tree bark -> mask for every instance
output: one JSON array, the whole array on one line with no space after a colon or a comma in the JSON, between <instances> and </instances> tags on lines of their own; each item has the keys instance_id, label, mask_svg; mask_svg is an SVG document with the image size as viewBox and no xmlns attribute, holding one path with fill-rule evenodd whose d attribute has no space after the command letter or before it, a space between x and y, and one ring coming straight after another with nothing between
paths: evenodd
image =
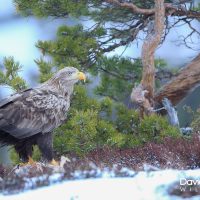
<instances>
[{"instance_id":1,"label":"tree bark","mask_svg":"<svg viewBox=\"0 0 200 200\"><path fill-rule=\"evenodd\" d=\"M163 99L163 98L167 98L171 101L173 105L175 105L181 101L188 93L190 90L200 82L200 54L198 54L198 56L190 62L187 66L180 70L179 75L174 78L167 84L162 87L160 91L156 94L154 100L160 105Z\"/></svg>"},{"instance_id":2,"label":"tree bark","mask_svg":"<svg viewBox=\"0 0 200 200\"><path fill-rule=\"evenodd\" d=\"M133 89L131 95L131 100L134 102L139 104L141 113L143 116L143 112L146 114L150 114L153 112L154 106L154 101L155 79L155 72L154 59L154 55L155 51L159 44L160 43L164 28L165 15L165 11L164 0L155 0L155 16L154 25L155 26L151 27L149 25L148 34L143 44L142 51L142 58L143 70L142 79L139 85L134 88Z\"/></svg>"}]
</instances>

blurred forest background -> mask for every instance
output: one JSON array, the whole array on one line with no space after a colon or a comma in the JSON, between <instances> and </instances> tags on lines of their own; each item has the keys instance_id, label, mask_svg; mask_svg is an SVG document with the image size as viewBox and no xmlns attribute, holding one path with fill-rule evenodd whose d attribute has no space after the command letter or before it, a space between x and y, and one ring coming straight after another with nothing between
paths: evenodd
<instances>
[{"instance_id":1,"label":"blurred forest background","mask_svg":"<svg viewBox=\"0 0 200 200\"><path fill-rule=\"evenodd\" d=\"M71 113L74 117L70 119L68 124L56 131L57 136L55 140L55 146L58 151L64 153L75 147L74 151L81 154L82 150L87 152L94 147L92 141L99 141L96 147L101 147L102 144L115 145L116 143L119 147L136 145L142 142L136 137L132 137L138 130L141 134L146 134L152 124L156 126L152 132L152 136L157 131L166 130L166 134L176 135L176 130L168 125L164 119L158 116L149 117L146 121L137 126L138 116L134 110L126 109L133 107L129 99L130 92L134 82L130 80L113 77L112 74L104 74L100 68L119 70L124 69L123 74L128 73L134 69L137 74L141 74L141 62L139 58L141 57L141 49L144 37L142 33L139 39L126 46L121 46L107 53L101 60L96 67L97 70L90 70L87 74L89 78L88 82L85 86L80 85L76 87L76 92L74 96L73 107ZM25 16L20 15L13 1L9 0L0 0L0 66L3 71L5 66L11 66L15 61L18 62L16 72L19 72L19 76L23 78L28 86L33 87L49 78L52 74L48 71L54 69L53 64L58 63L62 66L62 63L73 65L74 63L76 68L76 61L63 58L58 56L54 56L54 62L52 65L52 57L42 49L47 48L50 52L52 45L58 49L59 44L50 44L41 41L53 41L63 37L66 33L70 36L77 35L84 29L93 26L93 21L83 18L80 20L75 16L63 17L47 16L45 17ZM156 64L158 68L166 68L175 73L180 68L190 62L199 52L199 36L193 36L193 49L180 44L180 39L184 34L185 36L191 31L187 24L183 24L170 30L164 42L156 51ZM195 110L199 107L199 99L200 87L196 87L186 98L177 105L177 109L180 121L181 127L190 125L191 119L184 107L188 106ZM13 89L7 86L0 86L0 97L3 98L12 93ZM8 148L2 148L0 151L0 162L9 162L7 155ZM83 139L83 146L76 144L85 133L89 133L94 134ZM88 126L83 129L84 124L76 125L79 120L83 118L83 123L92 123ZM193 20L193 26L200 32L199 22ZM81 48L75 52L84 58L85 52ZM60 144L63 139L62 134L66 134L66 147ZM125 132L126 138L119 136L119 132ZM101 36L103 30L99 29L96 34ZM92 41L87 40L88 44L96 46ZM197 7L200 1L197 0L193 2ZM113 105L112 100L122 104ZM76 134L78 138L73 138L71 134ZM94 98L103 100L98 103ZM94 108L93 111L89 110L92 104ZM98 138L104 134L106 138ZM73 27L78 24L82 24L82 26ZM140 81L140 75L135 82ZM66 133L63 133L63 130L70 130ZM76 109L82 110L77 114ZM141 136L141 141L146 137ZM92 143L86 143L89 139ZM80 105L80 98L83 105ZM83 66L77 66L79 69ZM83 131L82 135L78 133ZM86 87L86 91L82 89ZM126 143L130 140L130 144ZM25 13L28 10L24 9ZM15 59L9 58L11 56ZM132 121L135 123L128 123ZM17 69L21 66L20 70ZM163 83L157 83L158 85Z\"/></svg>"}]
</instances>

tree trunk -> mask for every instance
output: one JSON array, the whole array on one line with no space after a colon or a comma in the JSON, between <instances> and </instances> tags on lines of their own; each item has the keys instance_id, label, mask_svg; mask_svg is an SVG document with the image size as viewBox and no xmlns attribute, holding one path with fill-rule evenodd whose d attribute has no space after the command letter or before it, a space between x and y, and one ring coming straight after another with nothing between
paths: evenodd
<instances>
[{"instance_id":1,"label":"tree trunk","mask_svg":"<svg viewBox=\"0 0 200 200\"><path fill-rule=\"evenodd\" d=\"M180 71L178 75L174 78L160 90L155 96L154 100L159 104L161 104L163 99L166 98L167 98L171 101L173 105L175 105L181 101L188 93L190 90L200 82L200 53L196 58L191 61L186 67L181 70Z\"/></svg>"},{"instance_id":2,"label":"tree trunk","mask_svg":"<svg viewBox=\"0 0 200 200\"><path fill-rule=\"evenodd\" d=\"M154 55L155 51L159 44L160 43L164 28L165 15L165 11L164 0L155 0L155 18L153 27L148 26L148 34L144 42L142 49L142 57L143 71L141 83L132 90L131 96L131 100L134 102L139 104L141 113L143 116L143 113L147 114L151 114L153 112L154 106L154 101L155 79L155 72L154 59Z\"/></svg>"}]
</instances>

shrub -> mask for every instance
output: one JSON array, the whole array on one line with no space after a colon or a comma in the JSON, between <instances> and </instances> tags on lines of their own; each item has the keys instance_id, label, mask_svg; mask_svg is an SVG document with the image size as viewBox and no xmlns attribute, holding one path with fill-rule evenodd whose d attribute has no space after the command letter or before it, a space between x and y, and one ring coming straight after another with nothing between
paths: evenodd
<instances>
[{"instance_id":1,"label":"shrub","mask_svg":"<svg viewBox=\"0 0 200 200\"><path fill-rule=\"evenodd\" d=\"M138 126L140 122L139 117L139 113L135 110L132 109L128 109L127 107L122 104L118 104L115 106L116 112L116 116L115 125L118 131L124 134L133 134L137 135L138 133Z\"/></svg>"},{"instance_id":2,"label":"shrub","mask_svg":"<svg viewBox=\"0 0 200 200\"><path fill-rule=\"evenodd\" d=\"M94 149L99 148L107 147L130 148L137 146L140 146L149 141L153 141L154 140L159 142L167 136L177 137L180 136L179 129L174 127L170 126L165 118L157 115L146 116L140 121L138 112L127 107L121 104L115 104L108 98L98 101L94 99L89 99L79 85L77 94L82 95L81 98L82 105L76 104L76 99L70 111L68 122L58 129L56 130L56 134L54 140L54 145L55 149L59 154L63 154L72 152L82 156ZM87 103L89 102L94 102L91 104ZM93 105L91 109L89 105Z\"/></svg>"},{"instance_id":3,"label":"shrub","mask_svg":"<svg viewBox=\"0 0 200 200\"><path fill-rule=\"evenodd\" d=\"M104 120L99 120L97 124L97 135L96 140L98 145L96 146L100 148L101 148L105 146L111 146L121 147L125 144L124 140L123 135L116 130L113 125L113 124L108 122Z\"/></svg>"},{"instance_id":4,"label":"shrub","mask_svg":"<svg viewBox=\"0 0 200 200\"><path fill-rule=\"evenodd\" d=\"M138 127L139 136L141 140L141 141L145 142L154 140L157 141L161 141L164 137L169 136L176 137L180 137L180 132L178 128L170 125L169 124L166 118L163 117L159 115L154 114L150 116L145 116L144 119L142 119L139 126Z\"/></svg>"},{"instance_id":5,"label":"shrub","mask_svg":"<svg viewBox=\"0 0 200 200\"><path fill-rule=\"evenodd\" d=\"M107 122L99 117L97 111L92 110L88 110L84 111L76 111L73 116L69 119L68 123L57 129L56 134L54 138L54 144L55 150L61 154L66 153L73 152L79 155L82 155L96 148L101 148L105 146L115 146L120 147L123 143L123 139L122 135L118 132L116 130L111 123Z\"/></svg>"}]
</instances>

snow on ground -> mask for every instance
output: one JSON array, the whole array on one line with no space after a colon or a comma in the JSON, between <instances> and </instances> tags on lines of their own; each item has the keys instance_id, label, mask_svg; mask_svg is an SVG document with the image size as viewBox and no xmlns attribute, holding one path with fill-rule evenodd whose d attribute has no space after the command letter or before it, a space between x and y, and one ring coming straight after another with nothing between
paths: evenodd
<instances>
[{"instance_id":1,"label":"snow on ground","mask_svg":"<svg viewBox=\"0 0 200 200\"><path fill-rule=\"evenodd\" d=\"M169 195L170 188L172 188L175 183L179 190L184 189L185 185L180 185L180 179L182 184L185 184L187 179L189 185L191 183L191 179L198 181L192 183L197 185L195 187L194 184L192 189L197 188L195 189L200 191L200 168L195 170L167 170L134 172L130 172L131 177L124 178L118 177L113 178L113 174L106 173L102 173L102 178L81 179L77 180L61 182L33 190L29 190L18 194L12 195L4 195L0 194L0 200L35 200L43 198L50 200L52 199L63 200L116 200L120 199L127 200L139 199L148 200L160 200L164 199L168 200L178 200L184 198L177 196L173 195ZM200 199L200 195L199 195L188 198L183 199ZM58 175L54 175L52 178L53 182L55 182L56 176L59 180L60 176ZM188 188L193 186L187 186Z\"/></svg>"}]
</instances>

